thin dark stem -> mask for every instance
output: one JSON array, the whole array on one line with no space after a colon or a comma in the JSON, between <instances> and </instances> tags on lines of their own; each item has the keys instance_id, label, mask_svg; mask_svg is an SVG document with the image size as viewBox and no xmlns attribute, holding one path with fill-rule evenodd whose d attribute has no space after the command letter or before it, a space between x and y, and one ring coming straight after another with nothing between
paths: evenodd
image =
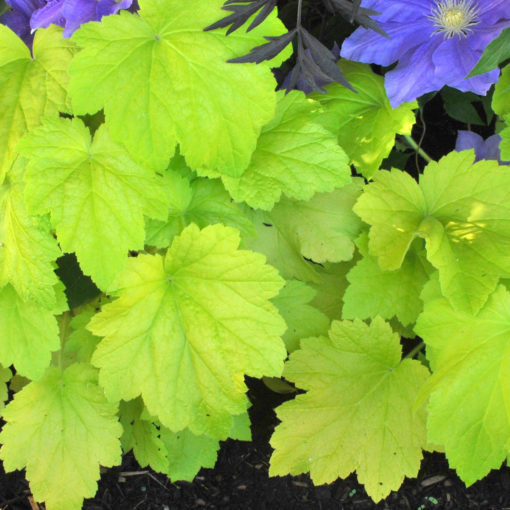
<instances>
[{"instance_id":1,"label":"thin dark stem","mask_svg":"<svg viewBox=\"0 0 510 510\"><path fill-rule=\"evenodd\" d=\"M407 359L411 359L425 347L425 345L423 341L422 341L409 352L405 357Z\"/></svg>"},{"instance_id":2,"label":"thin dark stem","mask_svg":"<svg viewBox=\"0 0 510 510\"><path fill-rule=\"evenodd\" d=\"M297 28L300 28L301 26L302 6L302 0L298 0L297 13L297 17L296 24Z\"/></svg>"}]
</instances>

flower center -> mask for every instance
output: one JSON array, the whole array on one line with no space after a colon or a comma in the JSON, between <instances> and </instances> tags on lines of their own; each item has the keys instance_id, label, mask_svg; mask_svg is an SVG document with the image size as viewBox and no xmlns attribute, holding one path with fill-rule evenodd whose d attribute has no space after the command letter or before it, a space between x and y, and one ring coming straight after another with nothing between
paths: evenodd
<instances>
[{"instance_id":1,"label":"flower center","mask_svg":"<svg viewBox=\"0 0 510 510\"><path fill-rule=\"evenodd\" d=\"M436 0L436 4L431 11L431 14L427 16L432 22L435 28L434 33L443 33L445 38L451 38L456 35L460 37L465 37L472 31L472 27L479 23L478 15L479 9L476 0Z\"/></svg>"}]
</instances>

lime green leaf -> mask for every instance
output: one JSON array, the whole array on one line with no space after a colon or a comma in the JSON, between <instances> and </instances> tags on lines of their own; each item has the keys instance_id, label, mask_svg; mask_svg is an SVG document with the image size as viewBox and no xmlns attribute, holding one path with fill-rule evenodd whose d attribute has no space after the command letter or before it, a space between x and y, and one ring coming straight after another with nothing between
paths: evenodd
<instances>
[{"instance_id":1,"label":"lime green leaf","mask_svg":"<svg viewBox=\"0 0 510 510\"><path fill-rule=\"evenodd\" d=\"M280 90L275 116L263 129L248 167L240 177L222 176L226 189L236 201L243 201L252 207L266 210L270 210L283 194L290 198L301 200L309 200L315 193L329 191L341 187L350 181L350 171L344 151L338 146L335 136L316 121L320 116L320 104L307 98L302 92L292 91L286 95Z\"/></svg>"},{"instance_id":2,"label":"lime green leaf","mask_svg":"<svg viewBox=\"0 0 510 510\"><path fill-rule=\"evenodd\" d=\"M359 482L364 484L368 494L376 502L386 497L391 491L399 488L405 476L415 477L418 472L422 455L421 449L425 442L425 417L423 412L413 413L413 405L418 393L428 376L428 371L419 362L409 359L402 361L399 338L382 319L378 318L369 326L358 320L333 323L328 337L311 338L301 341L302 349L294 352L286 366L284 377L308 392L284 404L276 410L280 421L270 441L275 450L271 459L270 475L296 475L308 471L315 484L330 483L339 477L344 478L356 469Z\"/></svg>"},{"instance_id":3,"label":"lime green leaf","mask_svg":"<svg viewBox=\"0 0 510 510\"><path fill-rule=\"evenodd\" d=\"M502 161L510 161L510 114L504 117L507 127L499 133L502 139L500 143L501 157Z\"/></svg>"},{"instance_id":4,"label":"lime green leaf","mask_svg":"<svg viewBox=\"0 0 510 510\"><path fill-rule=\"evenodd\" d=\"M0 440L3 445L0 452L6 471L26 468L26 472L34 498L38 501L45 501L47 510L80 510L84 499L95 495L101 466L112 466L121 462L120 436L123 431L116 417L117 405L106 401L103 391L97 384L97 371L87 364L74 364L63 372L54 367L49 368L41 382L33 382L24 387L4 409L3 417L7 422L0 435Z\"/></svg>"},{"instance_id":5,"label":"lime green leaf","mask_svg":"<svg viewBox=\"0 0 510 510\"><path fill-rule=\"evenodd\" d=\"M173 432L165 428L161 429L161 438L165 447L168 452L168 463L165 472L172 481L185 480L191 482L202 467L209 468L213 468L217 459L217 452L219 448L219 440L203 435L200 436L194 435L188 428L178 432Z\"/></svg>"},{"instance_id":6,"label":"lime green leaf","mask_svg":"<svg viewBox=\"0 0 510 510\"><path fill-rule=\"evenodd\" d=\"M327 94L312 94L314 98L321 102L326 112L334 112L337 116L337 125L338 143L345 151L360 173L367 178L371 178L379 168L383 159L389 154L394 145L396 133L405 134L410 134L415 121L413 109L417 108L416 102L406 103L395 109L391 107L384 88L384 77L374 73L368 65L354 62L342 61L341 68L346 78L356 91L356 93L345 87L336 83L326 86Z\"/></svg>"},{"instance_id":7,"label":"lime green leaf","mask_svg":"<svg viewBox=\"0 0 510 510\"><path fill-rule=\"evenodd\" d=\"M5 403L9 397L8 392L9 389L8 384L12 379L13 375L10 369L0 366L0 410L4 408Z\"/></svg>"},{"instance_id":8,"label":"lime green leaf","mask_svg":"<svg viewBox=\"0 0 510 510\"><path fill-rule=\"evenodd\" d=\"M377 257L381 269L394 270L400 268L411 243L416 236L426 238L427 260L439 270L441 289L444 296L448 298L454 307L476 313L496 287L499 277L510 275L510 173L493 161L481 161L473 165L474 151L453 152L439 160L429 164L420 179L419 185L407 174L398 170L379 172L372 183L368 185L353 209L364 221L371 225L369 237L370 255Z\"/></svg>"},{"instance_id":9,"label":"lime green leaf","mask_svg":"<svg viewBox=\"0 0 510 510\"><path fill-rule=\"evenodd\" d=\"M509 375L510 351L510 292L500 285L477 315L454 310L445 298L439 298L426 303L424 311L418 320L415 329L427 344L427 354L431 348L434 354L434 374L424 389L424 397L430 393L428 427L428 441L443 445L451 467L455 469L464 482L469 485L482 478L492 469L498 469L508 454L508 439L510 435L510 379Z\"/></svg>"},{"instance_id":10,"label":"lime green leaf","mask_svg":"<svg viewBox=\"0 0 510 510\"><path fill-rule=\"evenodd\" d=\"M88 130L80 119L47 119L43 125L26 135L17 148L30 160L25 173L27 204L31 212L42 214L49 212L61 246L64 252L75 252L83 272L91 277L100 288L106 288L124 265L130 249L141 249L144 245L144 213L150 216L165 218L167 209L162 183L152 172L134 162L123 149L112 141L104 125L97 130L92 142Z\"/></svg>"},{"instance_id":11,"label":"lime green leaf","mask_svg":"<svg viewBox=\"0 0 510 510\"><path fill-rule=\"evenodd\" d=\"M314 297L316 293L313 289L302 282L295 280L291 280L286 283L285 287L281 290L279 295L272 300L287 324L287 329L283 337L288 352L292 352L299 347L299 343L302 338L327 334L329 327L329 318L320 311L309 304Z\"/></svg>"},{"instance_id":12,"label":"lime green leaf","mask_svg":"<svg viewBox=\"0 0 510 510\"><path fill-rule=\"evenodd\" d=\"M268 263L278 269L282 277L289 279L298 279L307 282L314 281L319 282L320 280L318 273L319 265L306 261L300 252L300 246L297 238L292 230L287 228L285 224L281 225L275 223L270 214L260 210L258 211L251 211L251 218L257 233L257 237L244 239L246 247L250 249L264 254L267 259Z\"/></svg>"},{"instance_id":13,"label":"lime green leaf","mask_svg":"<svg viewBox=\"0 0 510 510\"><path fill-rule=\"evenodd\" d=\"M190 179L183 177L174 171L170 170L164 173L165 188L170 206L166 221L151 219L146 220L146 244L160 248L169 247L174 236L178 235L189 223L194 223L203 228L210 224L219 223L238 228L243 235L251 236L255 235L255 230L252 224L243 214L239 208L231 199L219 180L212 180L200 178Z\"/></svg>"},{"instance_id":14,"label":"lime green leaf","mask_svg":"<svg viewBox=\"0 0 510 510\"><path fill-rule=\"evenodd\" d=\"M147 0L141 1L138 15L123 11L117 16L105 17L101 23L84 24L73 36L73 40L84 49L74 59L69 70L71 76L70 93L77 114L93 113L104 106L107 121L113 139L125 145L135 159L157 170L163 170L174 153L177 142L190 167L197 168L204 165L231 175L240 175L248 164L262 126L272 118L275 106L275 81L269 67L250 64L227 64L227 60L240 56L264 41L263 36L276 36L286 31L274 12L261 25L249 33L237 31L226 38L225 30L208 32L202 30L220 17L223 0L211 0L201 3L199 8L192 2Z\"/></svg>"},{"instance_id":15,"label":"lime green leaf","mask_svg":"<svg viewBox=\"0 0 510 510\"><path fill-rule=\"evenodd\" d=\"M31 379L36 380L40 378L50 363L52 351L58 350L60 346L59 333L56 319L52 312L31 301L23 301L10 284L0 288L0 363L4 366L14 365L18 373Z\"/></svg>"},{"instance_id":16,"label":"lime green leaf","mask_svg":"<svg viewBox=\"0 0 510 510\"><path fill-rule=\"evenodd\" d=\"M153 422L142 419L141 414L144 409L144 405L141 397L127 402L122 401L119 408L120 420L123 427L123 434L121 440L123 451L127 452L133 449L133 453L139 465L143 468L149 465L156 471L161 473L165 472L168 464L167 457L167 450L160 437L160 432Z\"/></svg>"},{"instance_id":17,"label":"lime green leaf","mask_svg":"<svg viewBox=\"0 0 510 510\"><path fill-rule=\"evenodd\" d=\"M86 327L91 318L95 315L97 303L93 303L86 305L81 309L79 314L75 315L70 321L70 332L65 342L64 349L66 356L74 362L89 362L96 347L100 340L100 338L93 335Z\"/></svg>"},{"instance_id":18,"label":"lime green leaf","mask_svg":"<svg viewBox=\"0 0 510 510\"><path fill-rule=\"evenodd\" d=\"M57 243L50 231L49 221L44 217L30 216L26 210L24 194L23 171L23 162L19 156L8 173L4 184L0 186L0 287L10 282L24 301L30 300L49 309L56 305L56 299L54 287L58 280L54 272L54 264L60 253Z\"/></svg>"},{"instance_id":19,"label":"lime green leaf","mask_svg":"<svg viewBox=\"0 0 510 510\"><path fill-rule=\"evenodd\" d=\"M510 58L510 28L505 28L497 38L491 41L484 51L481 58L467 77L471 77L488 72L494 69L502 62L509 58Z\"/></svg>"},{"instance_id":20,"label":"lime green leaf","mask_svg":"<svg viewBox=\"0 0 510 510\"><path fill-rule=\"evenodd\" d=\"M109 398L129 400L141 394L150 413L161 421L163 425L176 432L188 426L197 435L204 433L220 438L225 438L232 424L231 415L243 413L247 404L243 379L245 374L256 377L281 375L286 350L280 338L286 326L269 300L277 294L283 282L274 268L265 265L261 255L237 249L240 240L237 232L231 228L216 224L200 231L196 225L189 225L173 242L165 257L144 255L129 260L127 266L109 291L120 297L92 319L88 327L94 334L106 337L98 346L93 357L93 363L100 368L100 380Z\"/></svg>"},{"instance_id":21,"label":"lime green leaf","mask_svg":"<svg viewBox=\"0 0 510 510\"><path fill-rule=\"evenodd\" d=\"M233 416L233 424L231 429L229 433L229 437L236 440L243 441L252 441L251 426L251 422L247 411L243 413L238 415Z\"/></svg>"},{"instance_id":22,"label":"lime green leaf","mask_svg":"<svg viewBox=\"0 0 510 510\"><path fill-rule=\"evenodd\" d=\"M497 83L496 83L492 100L492 107L495 113L501 117L510 114L510 65L507 65L502 71L501 75Z\"/></svg>"},{"instance_id":23,"label":"lime green leaf","mask_svg":"<svg viewBox=\"0 0 510 510\"><path fill-rule=\"evenodd\" d=\"M294 236L300 247L300 251L303 256L318 263L347 261L352 259L354 250L354 239L358 236L362 224L358 216L353 213L352 208L361 192L362 184L360 178L333 192L316 194L309 201L298 201L284 198L272 209L270 216L274 222L289 231L289 236Z\"/></svg>"},{"instance_id":24,"label":"lime green leaf","mask_svg":"<svg viewBox=\"0 0 510 510\"><path fill-rule=\"evenodd\" d=\"M360 250L364 256L350 271L347 275L349 284L343 297L344 303L342 313L344 319L360 318L361 319L374 318L378 315L387 320L395 317L405 326L415 322L423 307L420 294L433 269L427 261L423 248L423 242L415 241L408 252L400 268L392 271L385 271L380 268L375 257L368 255L368 239L365 234L358 242L364 246Z\"/></svg>"},{"instance_id":25,"label":"lime green leaf","mask_svg":"<svg viewBox=\"0 0 510 510\"><path fill-rule=\"evenodd\" d=\"M318 268L317 274L319 278L318 282L310 282L310 286L316 291L316 295L310 304L321 311L331 320L342 318L342 298L348 285L346 276L357 261L358 257L355 253L355 257L352 261L334 264L327 263Z\"/></svg>"},{"instance_id":26,"label":"lime green leaf","mask_svg":"<svg viewBox=\"0 0 510 510\"><path fill-rule=\"evenodd\" d=\"M36 32L33 45L33 60L27 47L6 25L0 25L0 110L1 114L0 119L0 184L15 155L15 146L24 133L39 125L44 114L57 116L59 111L69 111L66 88L68 82L67 69L76 47L67 39L62 38L62 29L55 26L45 29L40 29Z\"/></svg>"}]
</instances>

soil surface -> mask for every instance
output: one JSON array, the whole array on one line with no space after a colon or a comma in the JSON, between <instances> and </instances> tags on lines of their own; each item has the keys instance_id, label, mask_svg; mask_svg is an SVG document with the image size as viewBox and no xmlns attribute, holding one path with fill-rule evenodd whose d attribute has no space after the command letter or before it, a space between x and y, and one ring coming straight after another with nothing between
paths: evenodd
<instances>
[{"instance_id":1,"label":"soil surface","mask_svg":"<svg viewBox=\"0 0 510 510\"><path fill-rule=\"evenodd\" d=\"M448 465L444 455L426 453L418 478L406 480L398 492L394 492L384 501L375 505L353 475L345 480L339 480L332 484L314 487L308 476L268 478L268 468L271 452L269 438L277 420L272 409L286 399L271 392L260 382L251 380L249 396L253 404L251 411L253 442L227 441L223 443L215 469L202 469L192 483L182 482L172 483L163 475L139 467L131 454L125 456L122 466L103 471L96 497L85 501L84 510L210 510L214 509L239 510L418 510L441 509L462 510L473 509L496 510L510 510L510 469L505 466L467 489ZM44 505L34 504L23 472L0 474L0 510L43 510Z\"/></svg>"}]
</instances>

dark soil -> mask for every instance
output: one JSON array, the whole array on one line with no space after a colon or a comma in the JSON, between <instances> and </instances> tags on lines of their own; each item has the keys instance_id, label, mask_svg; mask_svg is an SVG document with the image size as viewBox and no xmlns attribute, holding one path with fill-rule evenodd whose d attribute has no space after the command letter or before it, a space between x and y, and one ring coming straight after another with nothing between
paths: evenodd
<instances>
[{"instance_id":1,"label":"dark soil","mask_svg":"<svg viewBox=\"0 0 510 510\"><path fill-rule=\"evenodd\" d=\"M253 441L248 443L229 440L223 443L215 469L202 469L193 483L182 482L172 483L163 475L139 467L131 454L125 455L123 465L103 472L96 497L85 502L83 510L178 510L201 509L292 510L384 510L474 509L495 510L510 510L510 469L506 467L494 472L468 489L450 469L444 456L440 454L426 454L417 479L406 480L398 492L393 493L383 502L374 505L354 475L329 485L315 487L307 476L269 478L267 473L271 449L267 441L277 421L272 408L282 402L284 398L269 391L258 381L250 381L249 395L253 405L250 412L253 425ZM22 472L0 475L0 510L35 510L40 507L30 501L30 490Z\"/></svg>"}]
</instances>

